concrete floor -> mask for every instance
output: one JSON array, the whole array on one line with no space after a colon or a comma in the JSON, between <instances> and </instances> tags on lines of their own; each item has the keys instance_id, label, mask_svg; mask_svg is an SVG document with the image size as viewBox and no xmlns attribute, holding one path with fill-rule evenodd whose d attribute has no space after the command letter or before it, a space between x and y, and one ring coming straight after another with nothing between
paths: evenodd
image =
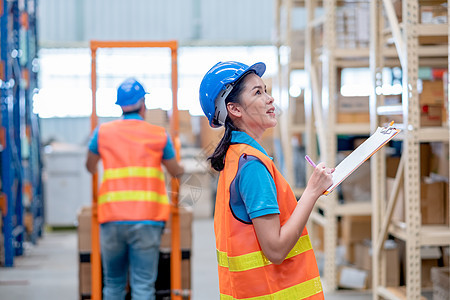
<instances>
[{"instance_id":1,"label":"concrete floor","mask_svg":"<svg viewBox=\"0 0 450 300\"><path fill-rule=\"evenodd\" d=\"M15 258L15 268L0 268L0 300L39 300L43 299L50 300L78 300L78 274L77 251L77 240L76 231L55 231L46 233L36 246L26 245L25 256ZM216 259L212 219L195 219L193 226L192 275L192 300L210 300L219 299ZM327 300L352 299L365 300L373 299L370 292L363 293L350 291L325 294Z\"/></svg>"}]
</instances>

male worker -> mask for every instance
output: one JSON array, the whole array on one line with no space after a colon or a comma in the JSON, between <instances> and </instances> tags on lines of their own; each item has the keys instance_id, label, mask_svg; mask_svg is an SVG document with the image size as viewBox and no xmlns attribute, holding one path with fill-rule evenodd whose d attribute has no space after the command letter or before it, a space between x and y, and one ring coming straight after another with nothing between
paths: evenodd
<instances>
[{"instance_id":1,"label":"male worker","mask_svg":"<svg viewBox=\"0 0 450 300\"><path fill-rule=\"evenodd\" d=\"M132 300L155 299L155 290L154 285L157 275L160 241L164 223L168 219L170 210L168 197L166 191L162 166L163 164L171 176L179 176L185 171L175 158L174 146L164 128L150 124L144 120L146 107L144 101L145 91L142 85L134 79L127 79L118 87L116 104L122 108L123 115L121 119L103 124L96 128L90 141L86 164L87 170L93 174L97 171L97 162L102 159L104 174L98 197L98 220L100 224L100 243L104 281L103 300L121 299L125 298L128 270L130 281Z\"/></svg>"}]
</instances>

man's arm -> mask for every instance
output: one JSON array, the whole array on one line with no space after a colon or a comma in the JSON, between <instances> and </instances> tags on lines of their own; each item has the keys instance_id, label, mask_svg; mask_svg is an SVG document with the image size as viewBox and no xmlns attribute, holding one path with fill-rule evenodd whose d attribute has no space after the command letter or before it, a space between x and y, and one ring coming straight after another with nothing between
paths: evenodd
<instances>
[{"instance_id":1,"label":"man's arm","mask_svg":"<svg viewBox=\"0 0 450 300\"><path fill-rule=\"evenodd\" d=\"M184 167L177 161L175 157L174 158L168 159L167 160L163 159L162 162L162 163L165 167L169 173L172 177L180 177L184 172Z\"/></svg>"},{"instance_id":2,"label":"man's arm","mask_svg":"<svg viewBox=\"0 0 450 300\"><path fill-rule=\"evenodd\" d=\"M92 174L96 173L97 171L97 166L99 159L100 161L100 156L88 150L86 164L85 164L88 171Z\"/></svg>"}]
</instances>

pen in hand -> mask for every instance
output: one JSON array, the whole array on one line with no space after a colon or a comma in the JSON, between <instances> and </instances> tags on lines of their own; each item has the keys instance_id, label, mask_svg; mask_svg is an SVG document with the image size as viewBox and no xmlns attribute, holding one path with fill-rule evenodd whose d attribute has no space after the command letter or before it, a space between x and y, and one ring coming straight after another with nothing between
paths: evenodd
<instances>
[{"instance_id":1,"label":"pen in hand","mask_svg":"<svg viewBox=\"0 0 450 300\"><path fill-rule=\"evenodd\" d=\"M313 168L316 168L316 165L308 155L305 155L305 158L308 162Z\"/></svg>"}]
</instances>

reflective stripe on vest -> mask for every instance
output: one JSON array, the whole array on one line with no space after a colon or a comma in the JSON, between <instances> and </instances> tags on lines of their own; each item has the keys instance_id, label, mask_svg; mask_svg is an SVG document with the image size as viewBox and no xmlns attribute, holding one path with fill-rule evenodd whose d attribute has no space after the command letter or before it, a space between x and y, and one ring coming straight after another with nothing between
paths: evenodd
<instances>
[{"instance_id":1,"label":"reflective stripe on vest","mask_svg":"<svg viewBox=\"0 0 450 300\"><path fill-rule=\"evenodd\" d=\"M228 268L230 272L237 272L244 271L261 267L271 264L262 251L259 251L243 255L232 257L227 257L227 253L217 250L217 258L219 266ZM312 247L309 236L305 235L300 237L296 244L293 248L289 253L285 259L288 259L304 252L312 249Z\"/></svg>"},{"instance_id":2,"label":"reflective stripe on vest","mask_svg":"<svg viewBox=\"0 0 450 300\"><path fill-rule=\"evenodd\" d=\"M154 202L162 204L167 204L169 203L167 195L163 195L156 192L150 191L138 191L132 190L134 191L125 191L107 192L104 194L99 196L98 201L99 204L103 204L109 202L132 201L145 201Z\"/></svg>"},{"instance_id":3,"label":"reflective stripe on vest","mask_svg":"<svg viewBox=\"0 0 450 300\"><path fill-rule=\"evenodd\" d=\"M245 300L296 300L305 299L312 296L322 292L322 287L319 276L310 280L303 282L299 284L269 295L260 296L248 298L245 298ZM240 300L229 295L220 294L220 300Z\"/></svg>"},{"instance_id":4,"label":"reflective stripe on vest","mask_svg":"<svg viewBox=\"0 0 450 300\"><path fill-rule=\"evenodd\" d=\"M103 180L117 179L121 178L136 177L157 178L156 179L164 180L164 173L160 169L152 167L126 167L122 168L110 169L105 170L103 176Z\"/></svg>"}]
</instances>

